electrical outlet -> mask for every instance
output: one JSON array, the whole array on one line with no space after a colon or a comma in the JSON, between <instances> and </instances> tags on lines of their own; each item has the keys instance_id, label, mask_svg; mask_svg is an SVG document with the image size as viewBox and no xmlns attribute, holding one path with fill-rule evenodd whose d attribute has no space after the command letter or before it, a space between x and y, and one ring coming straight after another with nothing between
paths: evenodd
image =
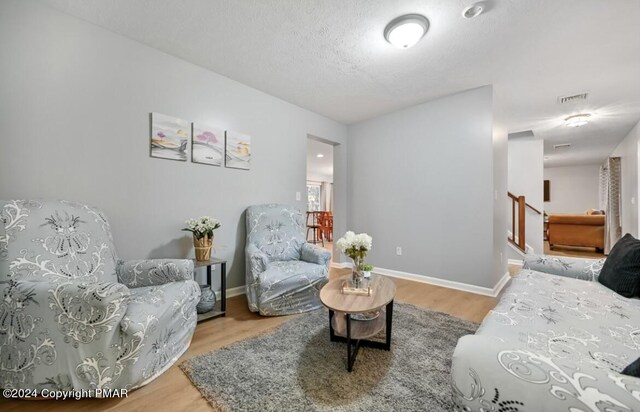
<instances>
[{"instance_id":1,"label":"electrical outlet","mask_svg":"<svg viewBox=\"0 0 640 412\"><path fill-rule=\"evenodd\" d=\"M402 256L402 248L398 246L397 248L396 246L396 255L400 256L401 254Z\"/></svg>"},{"instance_id":2,"label":"electrical outlet","mask_svg":"<svg viewBox=\"0 0 640 412\"><path fill-rule=\"evenodd\" d=\"M296 196L296 201L300 201L301 199L301 192L296 192L295 198Z\"/></svg>"}]
</instances>

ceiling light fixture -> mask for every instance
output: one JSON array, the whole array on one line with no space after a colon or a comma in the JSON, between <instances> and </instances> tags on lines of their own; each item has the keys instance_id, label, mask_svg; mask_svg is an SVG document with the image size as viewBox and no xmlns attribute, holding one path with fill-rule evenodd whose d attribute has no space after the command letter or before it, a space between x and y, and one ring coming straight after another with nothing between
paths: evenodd
<instances>
[{"instance_id":1,"label":"ceiling light fixture","mask_svg":"<svg viewBox=\"0 0 640 412\"><path fill-rule=\"evenodd\" d=\"M465 9L464 9L463 13L462 13L465 18L470 19L476 17L481 14L484 10L485 6L482 2L478 2L473 4L469 7Z\"/></svg>"},{"instance_id":2,"label":"ceiling light fixture","mask_svg":"<svg viewBox=\"0 0 640 412\"><path fill-rule=\"evenodd\" d=\"M322 158L325 156L321 153L319 153L315 156L318 158Z\"/></svg>"},{"instance_id":3,"label":"ceiling light fixture","mask_svg":"<svg viewBox=\"0 0 640 412\"><path fill-rule=\"evenodd\" d=\"M417 14L408 14L396 18L387 25L384 31L384 37L389 43L398 48L405 49L413 46L427 33L429 26L429 21L425 16Z\"/></svg>"},{"instance_id":4,"label":"ceiling light fixture","mask_svg":"<svg viewBox=\"0 0 640 412\"><path fill-rule=\"evenodd\" d=\"M568 117L564 119L565 123L566 126L571 127L579 127L588 124L591 114L577 114Z\"/></svg>"}]
</instances>

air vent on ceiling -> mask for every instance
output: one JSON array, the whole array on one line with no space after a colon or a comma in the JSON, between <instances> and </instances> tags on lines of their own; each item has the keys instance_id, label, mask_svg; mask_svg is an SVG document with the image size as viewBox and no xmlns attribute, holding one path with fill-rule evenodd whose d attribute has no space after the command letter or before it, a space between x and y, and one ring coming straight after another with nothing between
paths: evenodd
<instances>
[{"instance_id":1,"label":"air vent on ceiling","mask_svg":"<svg viewBox=\"0 0 640 412\"><path fill-rule=\"evenodd\" d=\"M563 149L568 148L572 145L569 143L563 143L565 144L560 144L554 145L554 149Z\"/></svg>"},{"instance_id":2,"label":"air vent on ceiling","mask_svg":"<svg viewBox=\"0 0 640 412\"><path fill-rule=\"evenodd\" d=\"M571 103L574 102L586 100L588 96L588 92L567 96L562 96L558 97L558 102L561 104Z\"/></svg>"}]
</instances>

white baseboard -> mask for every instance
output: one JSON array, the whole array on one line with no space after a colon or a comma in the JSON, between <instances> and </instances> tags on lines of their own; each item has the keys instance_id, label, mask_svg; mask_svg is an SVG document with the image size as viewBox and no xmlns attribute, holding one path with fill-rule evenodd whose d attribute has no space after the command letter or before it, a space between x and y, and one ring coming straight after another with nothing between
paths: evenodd
<instances>
[{"instance_id":1,"label":"white baseboard","mask_svg":"<svg viewBox=\"0 0 640 412\"><path fill-rule=\"evenodd\" d=\"M227 299L233 297L241 295L246 294L246 288L244 285L242 286L232 288L228 288L226 292L226 297ZM221 299L221 292L216 290L215 295L216 293L216 298L217 300Z\"/></svg>"},{"instance_id":2,"label":"white baseboard","mask_svg":"<svg viewBox=\"0 0 640 412\"><path fill-rule=\"evenodd\" d=\"M523 260L515 259L508 259L508 264L513 265L519 266L523 266L524 263Z\"/></svg>"},{"instance_id":3,"label":"white baseboard","mask_svg":"<svg viewBox=\"0 0 640 412\"><path fill-rule=\"evenodd\" d=\"M507 272L492 289L464 283L426 276L388 269L375 267L373 272L378 274L429 284L457 290L493 297L497 297L510 278L510 274ZM226 297L229 298L246 294L246 286L241 286L227 289ZM352 268L351 262L334 262L330 265L335 268ZM218 300L221 298L221 294L218 290L215 295Z\"/></svg>"},{"instance_id":4,"label":"white baseboard","mask_svg":"<svg viewBox=\"0 0 640 412\"><path fill-rule=\"evenodd\" d=\"M504 275L493 288L482 287L454 281L410 273L388 269L375 267L373 272L378 274L409 280L443 287L492 297L497 297L510 278L510 274L507 271Z\"/></svg>"},{"instance_id":5,"label":"white baseboard","mask_svg":"<svg viewBox=\"0 0 640 412\"><path fill-rule=\"evenodd\" d=\"M507 271L495 286L494 285L493 292L493 297L497 297L501 292L503 288L504 288L511 278L511 274Z\"/></svg>"}]
</instances>

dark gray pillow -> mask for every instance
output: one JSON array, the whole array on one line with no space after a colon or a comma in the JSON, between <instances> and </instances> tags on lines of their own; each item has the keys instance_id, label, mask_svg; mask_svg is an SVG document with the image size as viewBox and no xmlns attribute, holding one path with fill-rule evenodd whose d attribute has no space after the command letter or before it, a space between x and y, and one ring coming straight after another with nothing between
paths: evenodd
<instances>
[{"instance_id":1,"label":"dark gray pillow","mask_svg":"<svg viewBox=\"0 0 640 412\"><path fill-rule=\"evenodd\" d=\"M625 368L621 373L627 375L636 377L640 378L640 358L639 358Z\"/></svg>"},{"instance_id":2,"label":"dark gray pillow","mask_svg":"<svg viewBox=\"0 0 640 412\"><path fill-rule=\"evenodd\" d=\"M598 278L600 283L623 296L628 298L640 296L640 241L629 234L627 234L615 244L606 260Z\"/></svg>"}]
</instances>

